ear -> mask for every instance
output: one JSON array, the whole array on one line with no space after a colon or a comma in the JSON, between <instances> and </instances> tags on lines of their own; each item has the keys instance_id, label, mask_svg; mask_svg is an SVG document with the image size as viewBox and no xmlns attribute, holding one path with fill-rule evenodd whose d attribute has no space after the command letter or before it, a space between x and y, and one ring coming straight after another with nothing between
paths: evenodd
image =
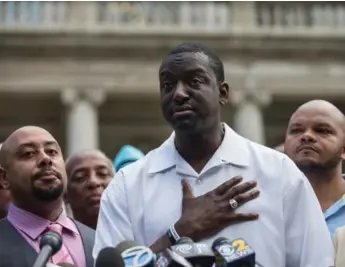
<instances>
[{"instance_id":1,"label":"ear","mask_svg":"<svg viewBox=\"0 0 345 267\"><path fill-rule=\"evenodd\" d=\"M224 82L220 84L219 89L219 104L222 106L226 104L229 100L229 93L230 89L228 83L224 81Z\"/></svg>"},{"instance_id":2,"label":"ear","mask_svg":"<svg viewBox=\"0 0 345 267\"><path fill-rule=\"evenodd\" d=\"M342 150L341 158L343 161L345 161L345 144L344 145ZM345 142L344 142L345 143Z\"/></svg>"},{"instance_id":3,"label":"ear","mask_svg":"<svg viewBox=\"0 0 345 267\"><path fill-rule=\"evenodd\" d=\"M5 188L3 189L8 189L10 188L10 184L7 178L6 171L4 168L0 166L0 183L1 187Z\"/></svg>"}]
</instances>

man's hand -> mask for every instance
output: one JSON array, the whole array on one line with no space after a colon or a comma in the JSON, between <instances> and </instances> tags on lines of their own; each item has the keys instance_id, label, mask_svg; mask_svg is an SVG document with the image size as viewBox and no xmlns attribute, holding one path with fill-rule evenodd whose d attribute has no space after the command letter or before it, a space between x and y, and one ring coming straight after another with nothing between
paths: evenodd
<instances>
[{"instance_id":1,"label":"man's hand","mask_svg":"<svg viewBox=\"0 0 345 267\"><path fill-rule=\"evenodd\" d=\"M183 194L182 209L182 216L175 226L177 232L181 236L187 236L191 238L195 241L208 237L214 234L232 224L248 221L256 220L260 216L256 214L235 213L235 211L230 205L228 200L232 199L236 200L239 206L258 197L260 193L258 189L254 189L257 185L256 181L251 181L240 184L243 178L239 176L232 178L206 194L198 197L194 197L190 185L186 180L182 179Z\"/></svg>"}]
</instances>

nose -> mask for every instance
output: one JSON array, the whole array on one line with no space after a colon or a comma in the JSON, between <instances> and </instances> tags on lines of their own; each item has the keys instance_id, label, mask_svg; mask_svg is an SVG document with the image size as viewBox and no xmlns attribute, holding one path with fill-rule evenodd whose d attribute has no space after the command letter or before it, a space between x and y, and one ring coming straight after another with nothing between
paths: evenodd
<instances>
[{"instance_id":1,"label":"nose","mask_svg":"<svg viewBox=\"0 0 345 267\"><path fill-rule=\"evenodd\" d=\"M48 155L43 151L41 154L41 156L39 162L39 167L46 166L52 166L52 160L50 156Z\"/></svg>"},{"instance_id":2,"label":"nose","mask_svg":"<svg viewBox=\"0 0 345 267\"><path fill-rule=\"evenodd\" d=\"M316 141L313 133L311 130L306 130L301 136L301 141L304 142L308 143L312 143Z\"/></svg>"},{"instance_id":3,"label":"nose","mask_svg":"<svg viewBox=\"0 0 345 267\"><path fill-rule=\"evenodd\" d=\"M179 81L176 86L176 89L174 93L174 101L179 104L183 104L185 101L189 99L189 95L187 94L186 89L184 85L181 81Z\"/></svg>"},{"instance_id":4,"label":"nose","mask_svg":"<svg viewBox=\"0 0 345 267\"><path fill-rule=\"evenodd\" d=\"M91 171L90 176L88 182L87 188L89 189L93 189L97 188L101 186L101 180L94 171Z\"/></svg>"}]
</instances>

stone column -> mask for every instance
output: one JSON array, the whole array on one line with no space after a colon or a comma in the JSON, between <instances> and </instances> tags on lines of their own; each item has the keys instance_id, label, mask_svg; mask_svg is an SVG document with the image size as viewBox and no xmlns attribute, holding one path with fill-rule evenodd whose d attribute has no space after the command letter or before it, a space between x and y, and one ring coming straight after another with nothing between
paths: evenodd
<instances>
[{"instance_id":1,"label":"stone column","mask_svg":"<svg viewBox=\"0 0 345 267\"><path fill-rule=\"evenodd\" d=\"M98 110L98 106L105 100L105 92L98 90L78 91L74 89L67 89L62 92L62 101L67 107L67 116L66 120L67 124L67 156L79 151L87 149L97 149L99 146L99 131Z\"/></svg>"},{"instance_id":2,"label":"stone column","mask_svg":"<svg viewBox=\"0 0 345 267\"><path fill-rule=\"evenodd\" d=\"M265 133L263 116L262 112L262 108L268 105L271 101L271 96L268 92L260 90L255 90L255 81L251 78L246 84L245 89L240 91L235 91L234 94L233 101L237 107L234 119L234 129L236 132L252 141L262 144L265 144Z\"/></svg>"}]
</instances>

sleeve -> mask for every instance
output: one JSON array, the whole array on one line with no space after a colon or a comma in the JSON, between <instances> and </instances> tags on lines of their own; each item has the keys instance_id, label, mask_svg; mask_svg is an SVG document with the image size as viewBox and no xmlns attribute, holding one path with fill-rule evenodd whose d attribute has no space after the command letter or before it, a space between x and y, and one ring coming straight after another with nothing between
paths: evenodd
<instances>
[{"instance_id":1,"label":"sleeve","mask_svg":"<svg viewBox=\"0 0 345 267\"><path fill-rule=\"evenodd\" d=\"M305 176L295 165L290 159L284 157L283 168L283 173L289 174L285 177L290 185L286 191L283 204L284 208L283 213L285 224L286 267L334 267L334 249L331 237L322 212L320 205L311 185Z\"/></svg>"},{"instance_id":2,"label":"sleeve","mask_svg":"<svg viewBox=\"0 0 345 267\"><path fill-rule=\"evenodd\" d=\"M93 251L93 256L95 260L101 250L106 247L116 247L118 243L124 240L134 240L133 230L129 216L129 211L124 181L124 176L122 171L119 171L104 192L102 196L97 226Z\"/></svg>"}]
</instances>

